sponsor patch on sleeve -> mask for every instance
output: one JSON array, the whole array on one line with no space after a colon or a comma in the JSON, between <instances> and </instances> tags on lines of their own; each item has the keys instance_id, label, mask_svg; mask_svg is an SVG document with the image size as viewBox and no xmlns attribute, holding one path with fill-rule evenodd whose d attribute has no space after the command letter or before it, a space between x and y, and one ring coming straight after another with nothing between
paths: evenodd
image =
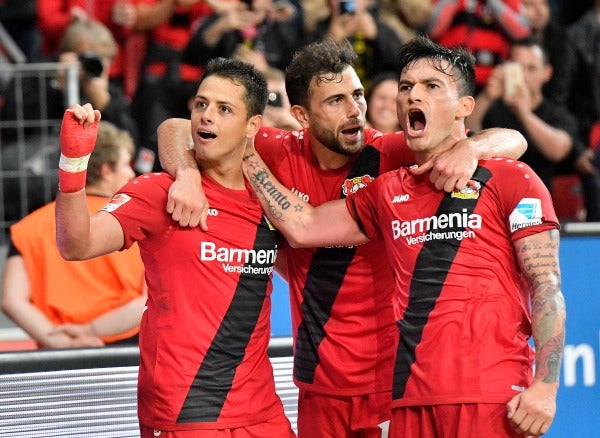
<instances>
[{"instance_id":1,"label":"sponsor patch on sleeve","mask_svg":"<svg viewBox=\"0 0 600 438\"><path fill-rule=\"evenodd\" d=\"M541 200L537 198L523 198L517 205L510 215L509 218L511 232L531 226L542 224L542 211Z\"/></svg>"},{"instance_id":2,"label":"sponsor patch on sleeve","mask_svg":"<svg viewBox=\"0 0 600 438\"><path fill-rule=\"evenodd\" d=\"M131 200L130 196L126 195L127 194L119 193L121 194L116 194L111 200L111 201L104 206L101 210L104 211L108 212L112 212L118 209L118 208L126 203Z\"/></svg>"}]
</instances>

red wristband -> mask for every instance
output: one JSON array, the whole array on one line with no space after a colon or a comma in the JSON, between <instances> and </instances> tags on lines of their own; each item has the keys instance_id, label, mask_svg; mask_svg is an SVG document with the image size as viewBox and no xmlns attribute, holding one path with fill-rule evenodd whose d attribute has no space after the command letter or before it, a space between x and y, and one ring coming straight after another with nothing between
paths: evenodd
<instances>
[{"instance_id":1,"label":"red wristband","mask_svg":"<svg viewBox=\"0 0 600 438\"><path fill-rule=\"evenodd\" d=\"M59 190L64 193L71 193L79 191L85 188L86 180L87 170L80 171L75 173L65 171L59 168Z\"/></svg>"}]
</instances>

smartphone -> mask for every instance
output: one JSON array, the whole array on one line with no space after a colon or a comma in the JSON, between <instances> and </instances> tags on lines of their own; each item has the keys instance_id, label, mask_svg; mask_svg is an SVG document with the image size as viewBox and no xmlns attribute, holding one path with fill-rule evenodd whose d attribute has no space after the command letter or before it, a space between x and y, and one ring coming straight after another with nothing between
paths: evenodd
<instances>
[{"instance_id":1,"label":"smartphone","mask_svg":"<svg viewBox=\"0 0 600 438\"><path fill-rule=\"evenodd\" d=\"M280 92L269 92L267 104L268 105L275 107L281 107L283 106L282 95Z\"/></svg>"},{"instance_id":2,"label":"smartphone","mask_svg":"<svg viewBox=\"0 0 600 438\"><path fill-rule=\"evenodd\" d=\"M520 84L522 84L524 81L523 69L521 64L517 62L509 62L504 63L504 78L505 94L508 96L512 95Z\"/></svg>"},{"instance_id":3,"label":"smartphone","mask_svg":"<svg viewBox=\"0 0 600 438\"><path fill-rule=\"evenodd\" d=\"M354 14L356 10L356 2L353 0L340 0L339 3L339 10L340 14Z\"/></svg>"}]
</instances>

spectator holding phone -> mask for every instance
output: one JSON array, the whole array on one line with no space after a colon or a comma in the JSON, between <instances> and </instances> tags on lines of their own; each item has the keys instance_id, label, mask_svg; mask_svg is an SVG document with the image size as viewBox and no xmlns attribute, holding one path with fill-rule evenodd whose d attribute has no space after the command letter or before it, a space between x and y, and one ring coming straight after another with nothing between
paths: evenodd
<instances>
[{"instance_id":1,"label":"spectator holding phone","mask_svg":"<svg viewBox=\"0 0 600 438\"><path fill-rule=\"evenodd\" d=\"M577 124L573 116L562 107L545 98L542 91L544 86L552 77L552 70L546 51L534 40L529 38L512 44L509 61L504 63L493 70L484 89L477 95L475 109L466 121L467 126L474 130L490 127L503 127L515 129L522 133L528 141L529 148L520 159L532 167L540 177L549 190L552 186L552 180L555 174L557 164L568 155L576 141Z\"/></svg>"}]
</instances>

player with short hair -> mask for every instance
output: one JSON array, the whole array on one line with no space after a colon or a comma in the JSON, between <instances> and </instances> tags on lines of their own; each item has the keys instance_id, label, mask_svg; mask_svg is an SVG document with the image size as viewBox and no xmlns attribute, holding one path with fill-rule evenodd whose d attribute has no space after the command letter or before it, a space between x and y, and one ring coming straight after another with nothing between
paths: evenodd
<instances>
[{"instance_id":1,"label":"player with short hair","mask_svg":"<svg viewBox=\"0 0 600 438\"><path fill-rule=\"evenodd\" d=\"M293 432L275 390L273 371L267 352L270 337L271 277L277 250L278 235L265 218L255 198L248 189L241 170L241 161L246 143L257 133L267 100L267 84L261 73L249 64L230 59L215 59L207 65L194 100L191 116L195 158L202 172L206 196L211 201L210 230L180 227L166 212L167 194L173 179L164 173L144 174L123 187L102 210L91 217L84 208L81 174L85 174L85 157L92 148L99 113L88 104L74 107L65 113L61 133L61 157L60 190L57 197L57 242L62 255L69 260L85 259L126 248L137 241L146 270L148 300L140 331L140 363L138 393L138 413L142 438L159 436L169 438L252 436L294 437Z\"/></svg>"},{"instance_id":2,"label":"player with short hair","mask_svg":"<svg viewBox=\"0 0 600 438\"><path fill-rule=\"evenodd\" d=\"M357 247L324 247L305 249L290 249L284 242L281 247L284 275L289 282L294 344L294 382L300 388L298 407L298 436L303 437L380 437L389 417L389 405L394 353L397 335L392 304L394 285L381 241ZM368 184L383 172L414 163L414 155L405 146L404 133L384 134L366 127L364 88L353 66L356 55L348 41L325 40L308 45L296 53L286 72L286 88L294 116L302 126L301 130L292 132L262 127L255 139L255 145L284 184L313 206L344 197ZM182 225L197 224L193 211L184 209L187 204L200 199L197 165L186 152L188 121L182 120L163 124L159 130L159 147L163 167L178 178L170 190L169 210ZM493 130L468 139L449 137L448 144L453 150L438 158L435 183L450 190L457 184L464 184L475 167L477 157L511 154L516 158L524 151L521 134L498 130Z\"/></svg>"},{"instance_id":3,"label":"player with short hair","mask_svg":"<svg viewBox=\"0 0 600 438\"><path fill-rule=\"evenodd\" d=\"M525 163L501 158L480 161L466 188L449 193L438 191L427 176L404 168L381 175L370 184L344 200L332 201L314 208L278 182L255 152L250 151L245 158L245 169L269 217L294 247L359 244L382 240L395 279L394 308L400 336L395 356L390 437L427 438L441 436L466 437L521 437L546 433L554 417L565 333L565 306L560 284L558 223L549 193L538 176ZM418 38L406 44L400 54L402 68L399 81L398 113L407 141L419 164L428 161L450 135L465 135L464 120L473 111L475 82L472 56L462 49L454 50L437 45L425 38ZM534 335L536 372L532 373L533 352L527 341Z\"/></svg>"}]
</instances>

